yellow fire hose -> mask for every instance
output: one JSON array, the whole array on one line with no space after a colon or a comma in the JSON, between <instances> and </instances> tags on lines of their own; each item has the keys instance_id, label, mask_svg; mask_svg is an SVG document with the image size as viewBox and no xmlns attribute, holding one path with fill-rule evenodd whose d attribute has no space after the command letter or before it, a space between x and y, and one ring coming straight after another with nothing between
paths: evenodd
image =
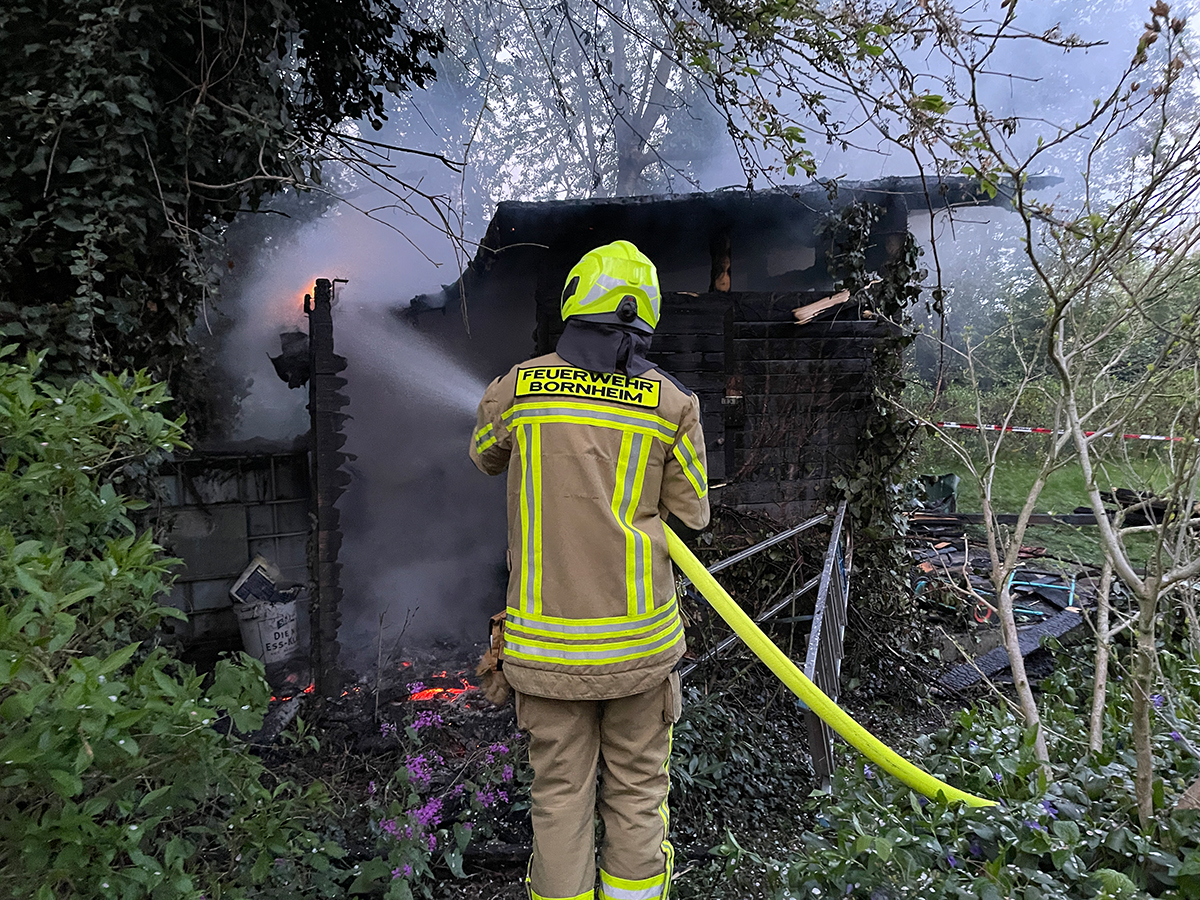
<instances>
[{"instance_id":1,"label":"yellow fire hose","mask_svg":"<svg viewBox=\"0 0 1200 900\"><path fill-rule=\"evenodd\" d=\"M961 801L972 807L993 806L995 802L960 790L927 773L896 753L863 728L806 677L737 604L672 530L664 524L670 556L712 606L768 668L818 716L851 745L880 767L914 790L932 799L943 798L947 801Z\"/></svg>"}]
</instances>

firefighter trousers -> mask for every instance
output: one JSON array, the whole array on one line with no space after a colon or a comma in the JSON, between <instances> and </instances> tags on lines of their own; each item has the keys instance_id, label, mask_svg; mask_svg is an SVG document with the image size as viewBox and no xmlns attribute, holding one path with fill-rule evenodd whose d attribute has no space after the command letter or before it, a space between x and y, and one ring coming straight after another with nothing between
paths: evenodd
<instances>
[{"instance_id":1,"label":"firefighter trousers","mask_svg":"<svg viewBox=\"0 0 1200 900\"><path fill-rule=\"evenodd\" d=\"M674 853L668 837L669 820L667 806L671 729L680 712L679 676L673 675L660 686L635 696L606 700L558 700L517 693L518 725L529 734L531 765L533 769L532 799L533 851L526 880L533 900L592 900L596 873L594 839L599 765L599 814L605 830L600 860L599 900L667 900Z\"/></svg>"}]
</instances>

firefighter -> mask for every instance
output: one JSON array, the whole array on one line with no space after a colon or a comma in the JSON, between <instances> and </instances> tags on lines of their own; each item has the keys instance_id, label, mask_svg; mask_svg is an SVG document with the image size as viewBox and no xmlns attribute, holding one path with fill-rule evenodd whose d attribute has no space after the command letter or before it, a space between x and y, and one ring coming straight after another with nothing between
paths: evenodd
<instances>
[{"instance_id":1,"label":"firefighter","mask_svg":"<svg viewBox=\"0 0 1200 900\"><path fill-rule=\"evenodd\" d=\"M596 887L595 814L597 803L604 828L598 897L616 900L667 898L673 861L667 806L671 730L680 713L680 684L673 670L686 648L662 519L671 513L690 529L703 529L709 522L705 451L698 398L644 357L660 315L661 298L655 265L630 242L616 241L588 252L569 273L560 303L565 330L553 353L521 363L489 385L479 406L470 457L484 473L507 473L508 546L511 565L502 656L503 673L515 691L518 725L529 734L532 783L533 852L525 881L534 900L590 900Z\"/></svg>"}]
</instances>

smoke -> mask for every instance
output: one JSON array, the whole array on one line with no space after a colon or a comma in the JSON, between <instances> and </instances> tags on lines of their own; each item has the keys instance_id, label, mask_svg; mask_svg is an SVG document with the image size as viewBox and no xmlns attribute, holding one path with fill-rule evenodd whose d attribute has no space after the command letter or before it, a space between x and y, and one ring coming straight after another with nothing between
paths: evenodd
<instances>
[{"instance_id":1,"label":"smoke","mask_svg":"<svg viewBox=\"0 0 1200 900\"><path fill-rule=\"evenodd\" d=\"M441 340L395 315L409 297L457 276L459 264L453 243L430 225L389 211L376 212L373 219L336 204L297 215L296 197L283 197L275 208L291 217L251 217L228 234L230 253L222 283L220 367L246 392L224 438L238 442L260 438L286 442L309 431L308 389L290 390L276 375L268 357L279 352L279 332L308 329L302 303L317 277L337 279L333 309L335 350L347 359L348 421L343 425L352 481L341 501L344 663L360 667L375 651L380 615L384 615L385 643L393 642L407 621L406 640L460 639L484 628L478 623L503 605L504 522L503 479L486 479L466 458L476 406L494 372L478 370L490 354L474 352L470 340ZM376 208L388 205L386 192L359 189L354 206Z\"/></svg>"},{"instance_id":2,"label":"smoke","mask_svg":"<svg viewBox=\"0 0 1200 900\"><path fill-rule=\"evenodd\" d=\"M483 477L466 458L475 407L488 381L531 352L532 294L528 321L492 321L466 334L453 308L415 327L395 314L406 301L455 280L470 249L482 236L497 200L544 196L527 152L485 114L488 85L457 62L431 89L403 98L390 126L373 138L471 161L461 175L434 161L422 161L402 177L425 193L450 197L451 220L462 230L455 238L404 210L395 196L363 180L339 175L357 210L372 210L371 217L313 195L281 197L274 208L290 217L252 216L231 230L220 309L226 321L219 360L230 377L246 386L238 418L228 437L287 440L308 431L307 390L290 390L276 376L267 356L279 353L278 332L305 328L302 299L317 277L341 279L334 308L335 349L348 360L349 421L345 424L352 482L342 500L343 624L340 638L349 664L363 667L374 654L381 616L389 649L404 628L404 641L482 639L487 615L502 608L505 578L504 479ZM1020 19L1027 31L1037 33L1061 21L1065 29L1108 44L1070 55L1033 41L1004 42L980 87L990 108L1022 119L1018 140L1034 142L1043 124L1081 114L1128 60L1146 10L1145 0L1080 6L1063 2L1021 5ZM1012 217L992 209L934 221L944 281L955 286L952 308L967 317L985 309L997 291L997 266L1008 279L1022 278ZM730 141L715 137L710 114L676 118L676 127L696 129L687 142L692 175L705 191L746 183ZM904 155L834 146L819 156L820 176L863 180L915 171ZM1079 161L1064 157L1051 173L1076 179ZM912 224L919 237L931 232L928 217Z\"/></svg>"}]
</instances>

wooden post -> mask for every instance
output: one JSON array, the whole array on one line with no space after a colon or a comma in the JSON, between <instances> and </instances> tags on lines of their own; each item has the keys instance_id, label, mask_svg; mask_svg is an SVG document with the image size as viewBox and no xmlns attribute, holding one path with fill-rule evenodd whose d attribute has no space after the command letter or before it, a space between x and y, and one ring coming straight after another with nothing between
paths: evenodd
<instances>
[{"instance_id":1,"label":"wooden post","mask_svg":"<svg viewBox=\"0 0 1200 900\"><path fill-rule=\"evenodd\" d=\"M338 638L342 594L338 556L342 540L337 500L350 482L350 475L341 468L347 457L341 449L346 440L341 428L348 416L342 412L349 399L340 391L348 382L338 374L346 368L346 360L334 352L331 305L333 297L332 281L323 278L315 281L315 302L306 297L305 308L309 321L310 381L309 409L311 422L310 440L313 510L316 527L310 557L310 571L314 586L310 616L312 627L312 656L317 695L322 698L335 696L342 688Z\"/></svg>"}]
</instances>

